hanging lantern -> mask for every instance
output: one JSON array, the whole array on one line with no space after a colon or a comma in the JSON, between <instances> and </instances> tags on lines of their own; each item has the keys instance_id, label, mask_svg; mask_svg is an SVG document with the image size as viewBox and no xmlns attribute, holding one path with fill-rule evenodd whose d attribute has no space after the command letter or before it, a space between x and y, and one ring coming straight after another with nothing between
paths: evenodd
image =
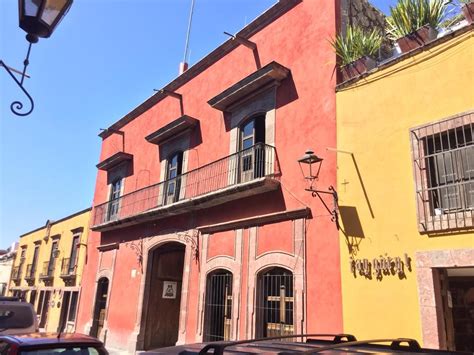
<instances>
[{"instance_id":1,"label":"hanging lantern","mask_svg":"<svg viewBox=\"0 0 474 355\"><path fill-rule=\"evenodd\" d=\"M36 43L38 41L38 37L47 38L51 36L55 29L62 19L67 13L73 2L73 0L19 0L19 26L28 34L26 39L32 43Z\"/></svg>"}]
</instances>

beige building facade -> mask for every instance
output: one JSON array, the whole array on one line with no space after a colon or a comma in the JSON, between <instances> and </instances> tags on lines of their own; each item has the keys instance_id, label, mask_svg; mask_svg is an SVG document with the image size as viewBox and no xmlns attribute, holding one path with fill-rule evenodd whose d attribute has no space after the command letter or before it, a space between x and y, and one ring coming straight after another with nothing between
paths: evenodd
<instances>
[{"instance_id":1,"label":"beige building facade","mask_svg":"<svg viewBox=\"0 0 474 355\"><path fill-rule=\"evenodd\" d=\"M83 267L85 262L90 214L91 209L88 208L56 221L48 220L44 226L20 236L19 245L13 265L9 287L9 295L19 297L34 305L38 315L40 330L51 332L71 332L75 330L76 314L81 292L81 282Z\"/></svg>"}]
</instances>

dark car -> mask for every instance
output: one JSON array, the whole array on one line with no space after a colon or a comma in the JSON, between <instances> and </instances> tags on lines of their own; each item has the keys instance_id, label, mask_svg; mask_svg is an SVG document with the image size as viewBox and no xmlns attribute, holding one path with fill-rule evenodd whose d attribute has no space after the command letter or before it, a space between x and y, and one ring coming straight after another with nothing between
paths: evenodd
<instances>
[{"instance_id":1,"label":"dark car","mask_svg":"<svg viewBox=\"0 0 474 355\"><path fill-rule=\"evenodd\" d=\"M394 339L383 339L358 341L353 335L347 334L315 334L311 335L298 335L277 337L253 340L231 341L227 341L186 345L157 349L154 351L148 351L147 354L184 354L188 355L199 354L212 354L216 355L231 354L256 354L260 353L285 355L286 354L313 354L317 353L330 354L436 354L468 354L464 352L460 352L426 349L421 348L419 344L416 340L404 338Z\"/></svg>"},{"instance_id":2,"label":"dark car","mask_svg":"<svg viewBox=\"0 0 474 355\"><path fill-rule=\"evenodd\" d=\"M58 333L29 333L31 334L11 335L0 336L0 355L15 355L19 354L32 355L58 354L69 355L104 355L108 354L102 342L92 337L76 333L62 333L58 335Z\"/></svg>"},{"instance_id":3,"label":"dark car","mask_svg":"<svg viewBox=\"0 0 474 355\"><path fill-rule=\"evenodd\" d=\"M0 335L10 335L27 333L38 332L38 324L36 312L31 304L26 302L6 300L0 300Z\"/></svg>"}]
</instances>

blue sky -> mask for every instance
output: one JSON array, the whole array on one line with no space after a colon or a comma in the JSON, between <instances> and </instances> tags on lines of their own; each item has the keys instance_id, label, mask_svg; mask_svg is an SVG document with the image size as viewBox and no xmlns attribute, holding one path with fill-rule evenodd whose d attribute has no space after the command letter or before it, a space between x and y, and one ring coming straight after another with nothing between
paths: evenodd
<instances>
[{"instance_id":1,"label":"blue sky","mask_svg":"<svg viewBox=\"0 0 474 355\"><path fill-rule=\"evenodd\" d=\"M71 10L50 39L42 40L33 46L28 69L31 79L26 79L25 85L35 101L35 110L27 117L16 117L8 110L12 101L24 99L21 92L3 69L0 75L0 248L6 248L22 234L45 224L47 219L58 219L91 206L100 147L99 128L106 128L153 94L153 88L160 88L176 77L179 63L183 58L186 29L191 0L75 0ZM190 47L190 64L194 63L227 39L223 31L235 33L277 0L196 0ZM23 31L18 27L17 0L0 0L0 58L11 67L21 69L27 47ZM394 0L377 0L372 3L386 12Z\"/></svg>"}]
</instances>

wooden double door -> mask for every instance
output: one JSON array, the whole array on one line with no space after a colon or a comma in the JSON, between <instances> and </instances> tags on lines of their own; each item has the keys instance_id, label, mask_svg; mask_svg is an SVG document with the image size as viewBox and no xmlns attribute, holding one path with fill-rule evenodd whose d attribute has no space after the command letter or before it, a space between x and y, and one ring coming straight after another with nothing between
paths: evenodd
<instances>
[{"instance_id":1,"label":"wooden double door","mask_svg":"<svg viewBox=\"0 0 474 355\"><path fill-rule=\"evenodd\" d=\"M179 331L179 320L185 248L182 244L176 243L168 243L151 252L150 258L151 266L148 270L148 279L147 277L148 291L147 304L142 306L146 311L145 315L146 319L145 324L145 340L144 345L145 349L152 349L175 345L178 339Z\"/></svg>"}]
</instances>

